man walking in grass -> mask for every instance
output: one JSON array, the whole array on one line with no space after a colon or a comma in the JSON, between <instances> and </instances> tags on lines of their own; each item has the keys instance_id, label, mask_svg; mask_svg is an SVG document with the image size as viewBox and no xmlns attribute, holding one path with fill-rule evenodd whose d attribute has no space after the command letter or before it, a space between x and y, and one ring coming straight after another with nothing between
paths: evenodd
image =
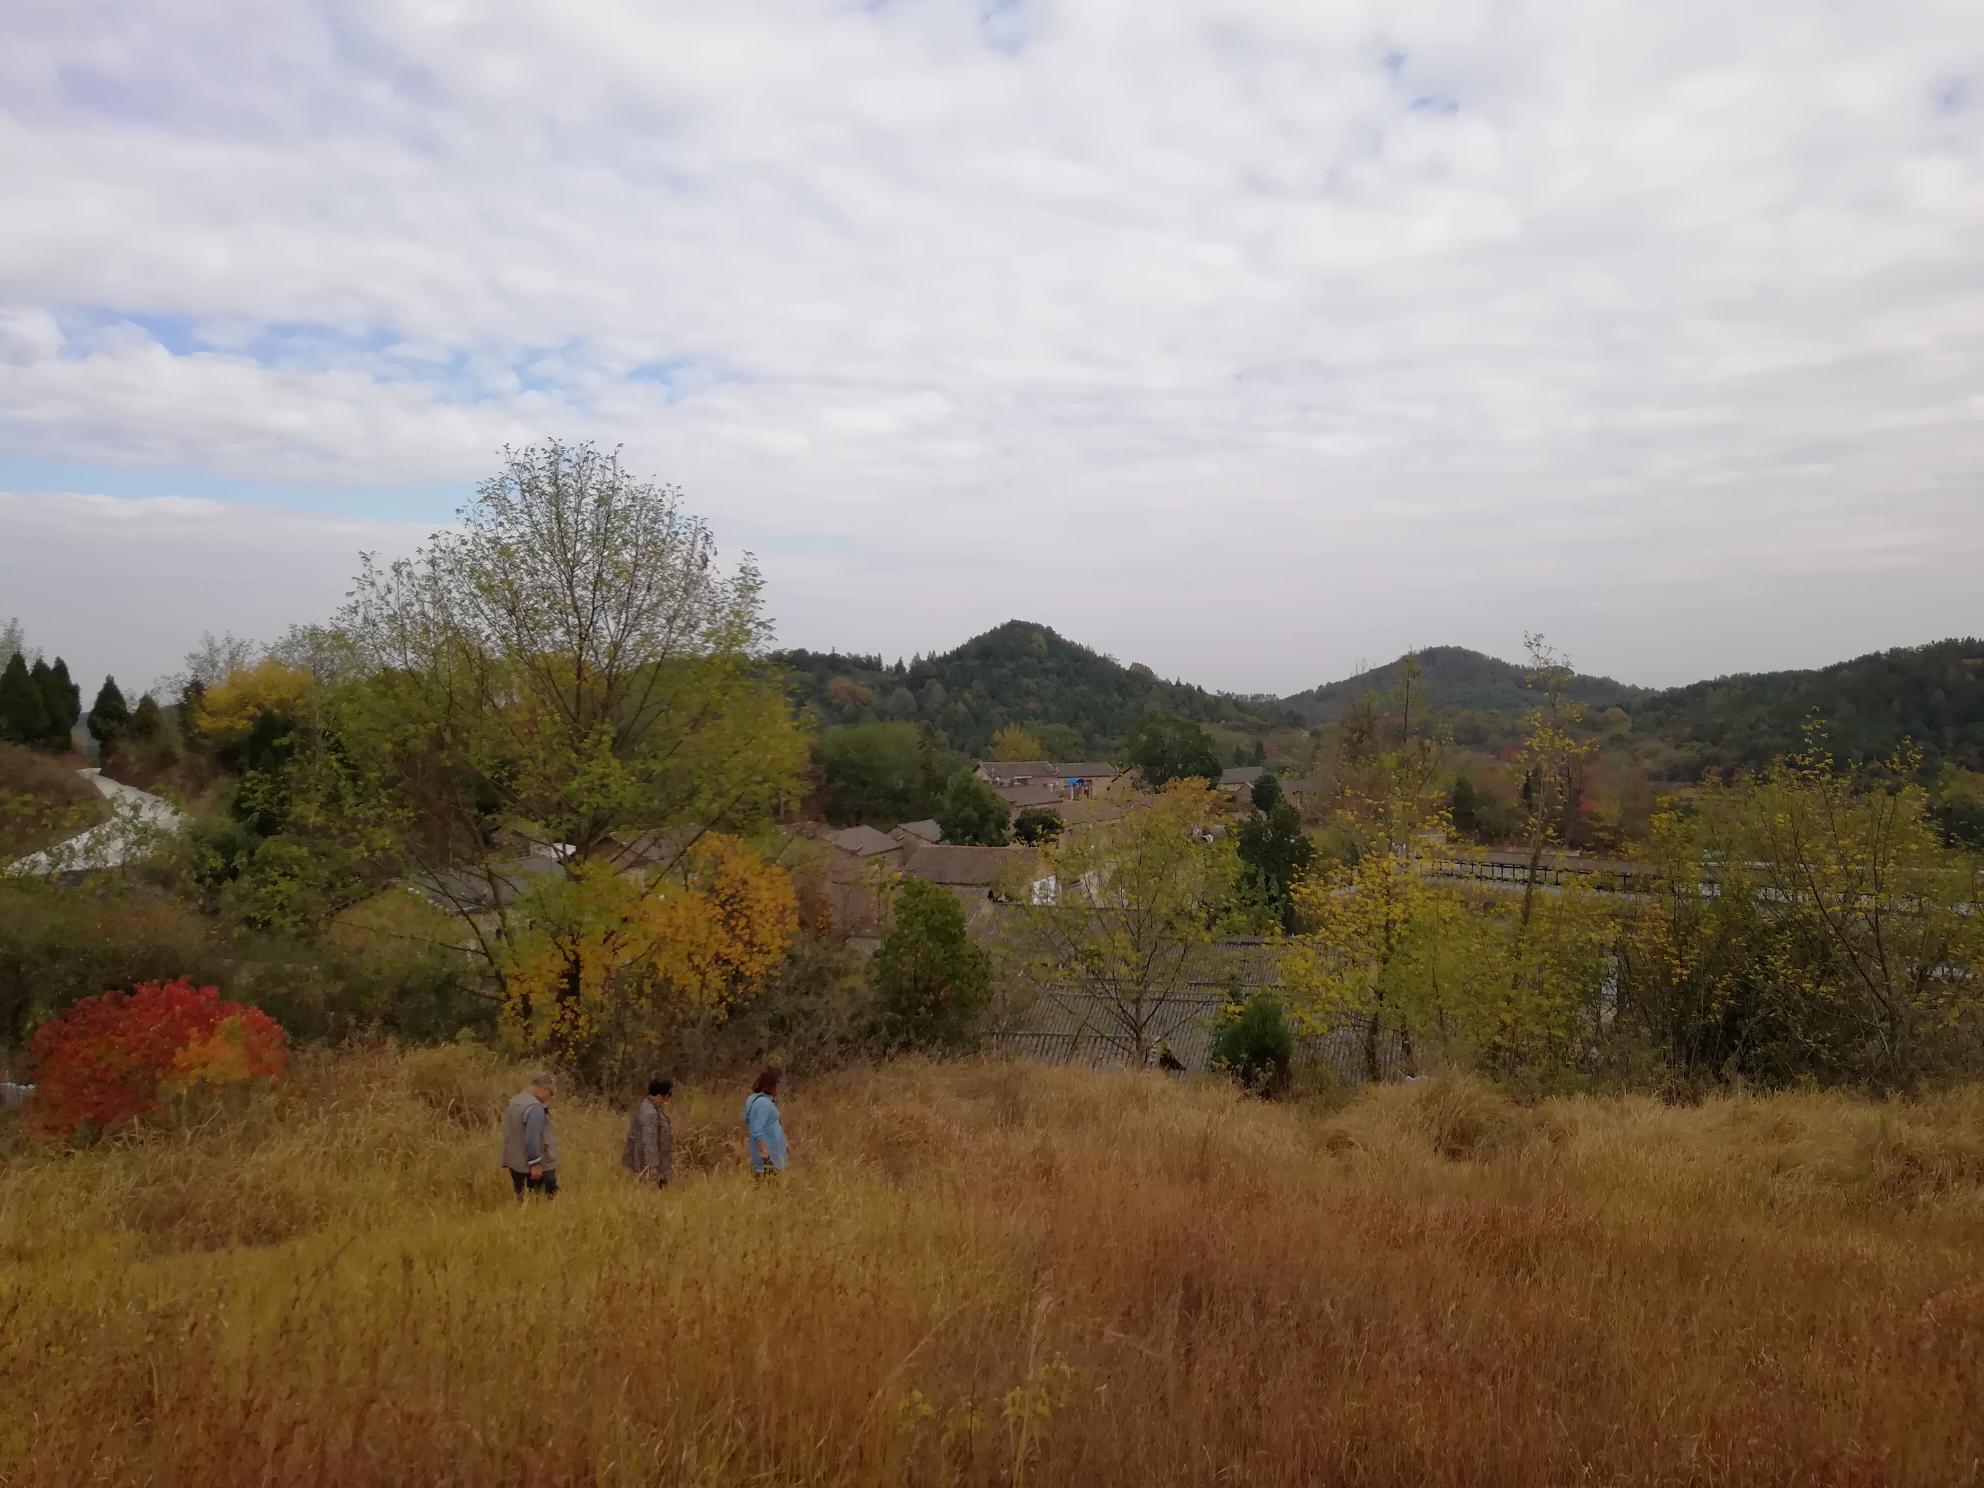
<instances>
[{"instance_id":1,"label":"man walking in grass","mask_svg":"<svg viewBox=\"0 0 1984 1488\"><path fill-rule=\"evenodd\" d=\"M632 1117L623 1152L622 1164L650 1188L665 1186L672 1176L672 1126L667 1109L672 1096L672 1080L658 1077L649 1081L646 1098L638 1102Z\"/></svg>"},{"instance_id":2,"label":"man walking in grass","mask_svg":"<svg viewBox=\"0 0 1984 1488\"><path fill-rule=\"evenodd\" d=\"M510 1100L505 1112L502 1131L502 1163L510 1175L516 1197L521 1201L527 1194L539 1194L554 1199L558 1190L556 1144L551 1122L550 1104L555 1090L555 1078L548 1072L533 1076L528 1087Z\"/></svg>"}]
</instances>

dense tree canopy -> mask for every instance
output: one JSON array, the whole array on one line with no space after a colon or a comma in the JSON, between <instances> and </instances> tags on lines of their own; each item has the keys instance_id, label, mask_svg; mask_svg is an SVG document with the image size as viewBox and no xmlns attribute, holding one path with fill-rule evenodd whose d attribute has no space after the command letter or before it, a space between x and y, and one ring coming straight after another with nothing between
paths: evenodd
<instances>
[{"instance_id":1,"label":"dense tree canopy","mask_svg":"<svg viewBox=\"0 0 1984 1488\"><path fill-rule=\"evenodd\" d=\"M1316 859L1314 846L1304 831L1296 808L1280 801L1265 811L1256 811L1240 824L1237 836L1237 851L1244 873L1243 888L1270 927L1291 932L1295 927L1294 888Z\"/></svg>"},{"instance_id":2,"label":"dense tree canopy","mask_svg":"<svg viewBox=\"0 0 1984 1488\"><path fill-rule=\"evenodd\" d=\"M946 843L976 846L1003 846L1007 844L1011 812L1005 801L985 782L967 770L959 770L949 780L938 803L936 818Z\"/></svg>"},{"instance_id":3,"label":"dense tree canopy","mask_svg":"<svg viewBox=\"0 0 1984 1488\"><path fill-rule=\"evenodd\" d=\"M826 729L814 743L815 776L823 812L834 825L872 824L885 825L924 818L934 812L939 780L933 745L914 725L907 723L871 723Z\"/></svg>"},{"instance_id":4,"label":"dense tree canopy","mask_svg":"<svg viewBox=\"0 0 1984 1488\"><path fill-rule=\"evenodd\" d=\"M0 736L9 742L25 745L38 745L44 742L49 732L50 723L44 697L21 653L17 649L0 672Z\"/></svg>"},{"instance_id":5,"label":"dense tree canopy","mask_svg":"<svg viewBox=\"0 0 1984 1488\"><path fill-rule=\"evenodd\" d=\"M1150 789L1159 789L1178 779L1197 778L1212 784L1218 783L1224 773L1215 747L1203 728L1187 719L1165 716L1143 718L1132 730L1125 744L1125 758Z\"/></svg>"},{"instance_id":6,"label":"dense tree canopy","mask_svg":"<svg viewBox=\"0 0 1984 1488\"><path fill-rule=\"evenodd\" d=\"M415 557L383 568L368 561L340 622L349 662L327 701L340 752L379 795L410 867L457 910L504 983L510 1026L528 1041L578 1058L639 989L671 988L694 1003L717 1004L777 965L778 928L792 917L792 889L731 837L797 801L806 748L764 649L769 632L754 566L720 567L708 526L683 508L678 490L629 475L612 452L555 442L511 453L460 517ZM660 869L639 881L602 870L637 845ZM503 890L520 845L554 867ZM731 953L710 940L730 924L735 978L712 985L706 975Z\"/></svg>"},{"instance_id":7,"label":"dense tree canopy","mask_svg":"<svg viewBox=\"0 0 1984 1488\"><path fill-rule=\"evenodd\" d=\"M1147 712L1159 711L1199 721L1262 727L1283 717L1278 710L1158 678L1147 668L1125 665L1068 640L1043 626L1012 620L943 655L916 658L899 672L879 657L790 650L777 656L796 697L830 723L859 723L886 715L898 688L908 690L917 719L940 729L951 748L983 758L999 729L1016 724L1035 737L1044 757L1078 759L1109 752Z\"/></svg>"},{"instance_id":8,"label":"dense tree canopy","mask_svg":"<svg viewBox=\"0 0 1984 1488\"><path fill-rule=\"evenodd\" d=\"M914 878L902 880L894 895L891 926L871 960L870 973L875 992L878 1030L886 1047L956 1051L970 1046L991 993L991 966L988 952L970 939L963 905L943 886Z\"/></svg>"}]
</instances>

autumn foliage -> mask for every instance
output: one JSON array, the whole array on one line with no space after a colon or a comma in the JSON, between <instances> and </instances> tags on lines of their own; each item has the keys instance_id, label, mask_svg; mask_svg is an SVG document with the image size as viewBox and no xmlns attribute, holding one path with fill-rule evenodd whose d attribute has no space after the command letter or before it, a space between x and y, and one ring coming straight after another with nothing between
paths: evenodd
<instances>
[{"instance_id":1,"label":"autumn foliage","mask_svg":"<svg viewBox=\"0 0 1984 1488\"><path fill-rule=\"evenodd\" d=\"M36 1123L44 1130L67 1133L87 1124L108 1129L160 1111L165 1102L198 1087L219 1088L278 1077L288 1056L282 1028L261 1010L223 999L215 986L197 987L184 977L172 981L143 983L128 992L109 992L83 1001L38 1029L30 1046L38 1080L33 1107Z\"/></svg>"},{"instance_id":2,"label":"autumn foliage","mask_svg":"<svg viewBox=\"0 0 1984 1488\"><path fill-rule=\"evenodd\" d=\"M629 1028L639 1028L643 1043L658 1037L659 1020L670 1012L719 1010L781 967L798 926L797 901L789 873L735 837L712 833L701 840L674 870L647 884L630 875L584 866L529 896L532 924L516 937L505 970L504 1027L514 1047L548 1053L576 1067L588 1068Z\"/></svg>"}]
</instances>

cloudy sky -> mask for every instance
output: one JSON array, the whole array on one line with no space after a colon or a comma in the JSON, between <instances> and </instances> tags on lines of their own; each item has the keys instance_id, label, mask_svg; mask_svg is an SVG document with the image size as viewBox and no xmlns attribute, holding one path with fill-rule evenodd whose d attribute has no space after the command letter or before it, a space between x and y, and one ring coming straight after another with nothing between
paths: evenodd
<instances>
[{"instance_id":1,"label":"cloudy sky","mask_svg":"<svg viewBox=\"0 0 1984 1488\"><path fill-rule=\"evenodd\" d=\"M783 642L897 653L941 649L1014 614L1206 685L1287 692L1427 643L1516 652L1524 629L1543 629L1584 668L1649 683L1829 659L1984 628L1984 13L1976 0L1178 0L757 0L679 5L672 0L10 1L0 74L0 608L84 673L150 681L207 629L265 636L335 605L360 549L401 551L450 515L506 444L549 434L624 442L630 463L680 484L728 548L760 555Z\"/></svg>"}]
</instances>

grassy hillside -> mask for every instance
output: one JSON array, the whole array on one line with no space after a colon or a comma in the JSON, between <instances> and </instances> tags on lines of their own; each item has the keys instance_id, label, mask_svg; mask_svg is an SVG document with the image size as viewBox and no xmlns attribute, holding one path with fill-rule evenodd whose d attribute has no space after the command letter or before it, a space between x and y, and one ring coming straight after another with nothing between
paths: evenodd
<instances>
[{"instance_id":1,"label":"grassy hillside","mask_svg":"<svg viewBox=\"0 0 1984 1488\"><path fill-rule=\"evenodd\" d=\"M1335 1116L1245 1102L1224 1088L1024 1066L907 1064L802 1083L783 1101L795 1166L772 1188L740 1175L734 1088L678 1100L679 1183L660 1195L637 1190L618 1170L621 1111L560 1101L563 1197L520 1209L495 1166L494 1116L518 1078L462 1048L311 1063L279 1094L183 1131L66 1157L0 1141L1 1479L16 1488L84 1482L683 1484L1545 1484L1949 1484L1973 1481L1984 1439L1984 1096L1974 1089L1913 1106L1806 1096L1716 1100L1683 1110L1644 1100L1564 1100L1521 1111L1479 1086L1440 1080L1368 1091Z\"/></svg>"},{"instance_id":2,"label":"grassy hillside","mask_svg":"<svg viewBox=\"0 0 1984 1488\"><path fill-rule=\"evenodd\" d=\"M77 770L71 760L54 758L16 745L0 744L0 866L54 844L109 817L108 801Z\"/></svg>"},{"instance_id":3,"label":"grassy hillside","mask_svg":"<svg viewBox=\"0 0 1984 1488\"><path fill-rule=\"evenodd\" d=\"M791 679L795 696L831 725L880 720L935 724L951 747L969 755L984 753L995 731L1007 724L1067 726L1076 735L1059 754L1107 752L1147 713L1170 713L1207 723L1226 722L1260 730L1281 719L1275 707L1214 694L1190 684L1161 680L1148 667L1124 664L1064 638L1049 628L1015 619L940 655L917 658L899 671L876 657L802 651L782 652L776 659Z\"/></svg>"},{"instance_id":4,"label":"grassy hillside","mask_svg":"<svg viewBox=\"0 0 1984 1488\"><path fill-rule=\"evenodd\" d=\"M1486 712L1520 712L1536 707L1538 695L1525 684L1526 668L1465 648L1440 645L1412 653L1422 668L1420 703L1435 710L1468 710ZM1310 724L1335 721L1363 695L1388 695L1400 684L1404 658L1349 678L1324 684L1281 700L1284 706ZM1589 707L1601 709L1617 705L1630 708L1646 691L1605 677L1576 677L1570 695Z\"/></svg>"}]
</instances>

